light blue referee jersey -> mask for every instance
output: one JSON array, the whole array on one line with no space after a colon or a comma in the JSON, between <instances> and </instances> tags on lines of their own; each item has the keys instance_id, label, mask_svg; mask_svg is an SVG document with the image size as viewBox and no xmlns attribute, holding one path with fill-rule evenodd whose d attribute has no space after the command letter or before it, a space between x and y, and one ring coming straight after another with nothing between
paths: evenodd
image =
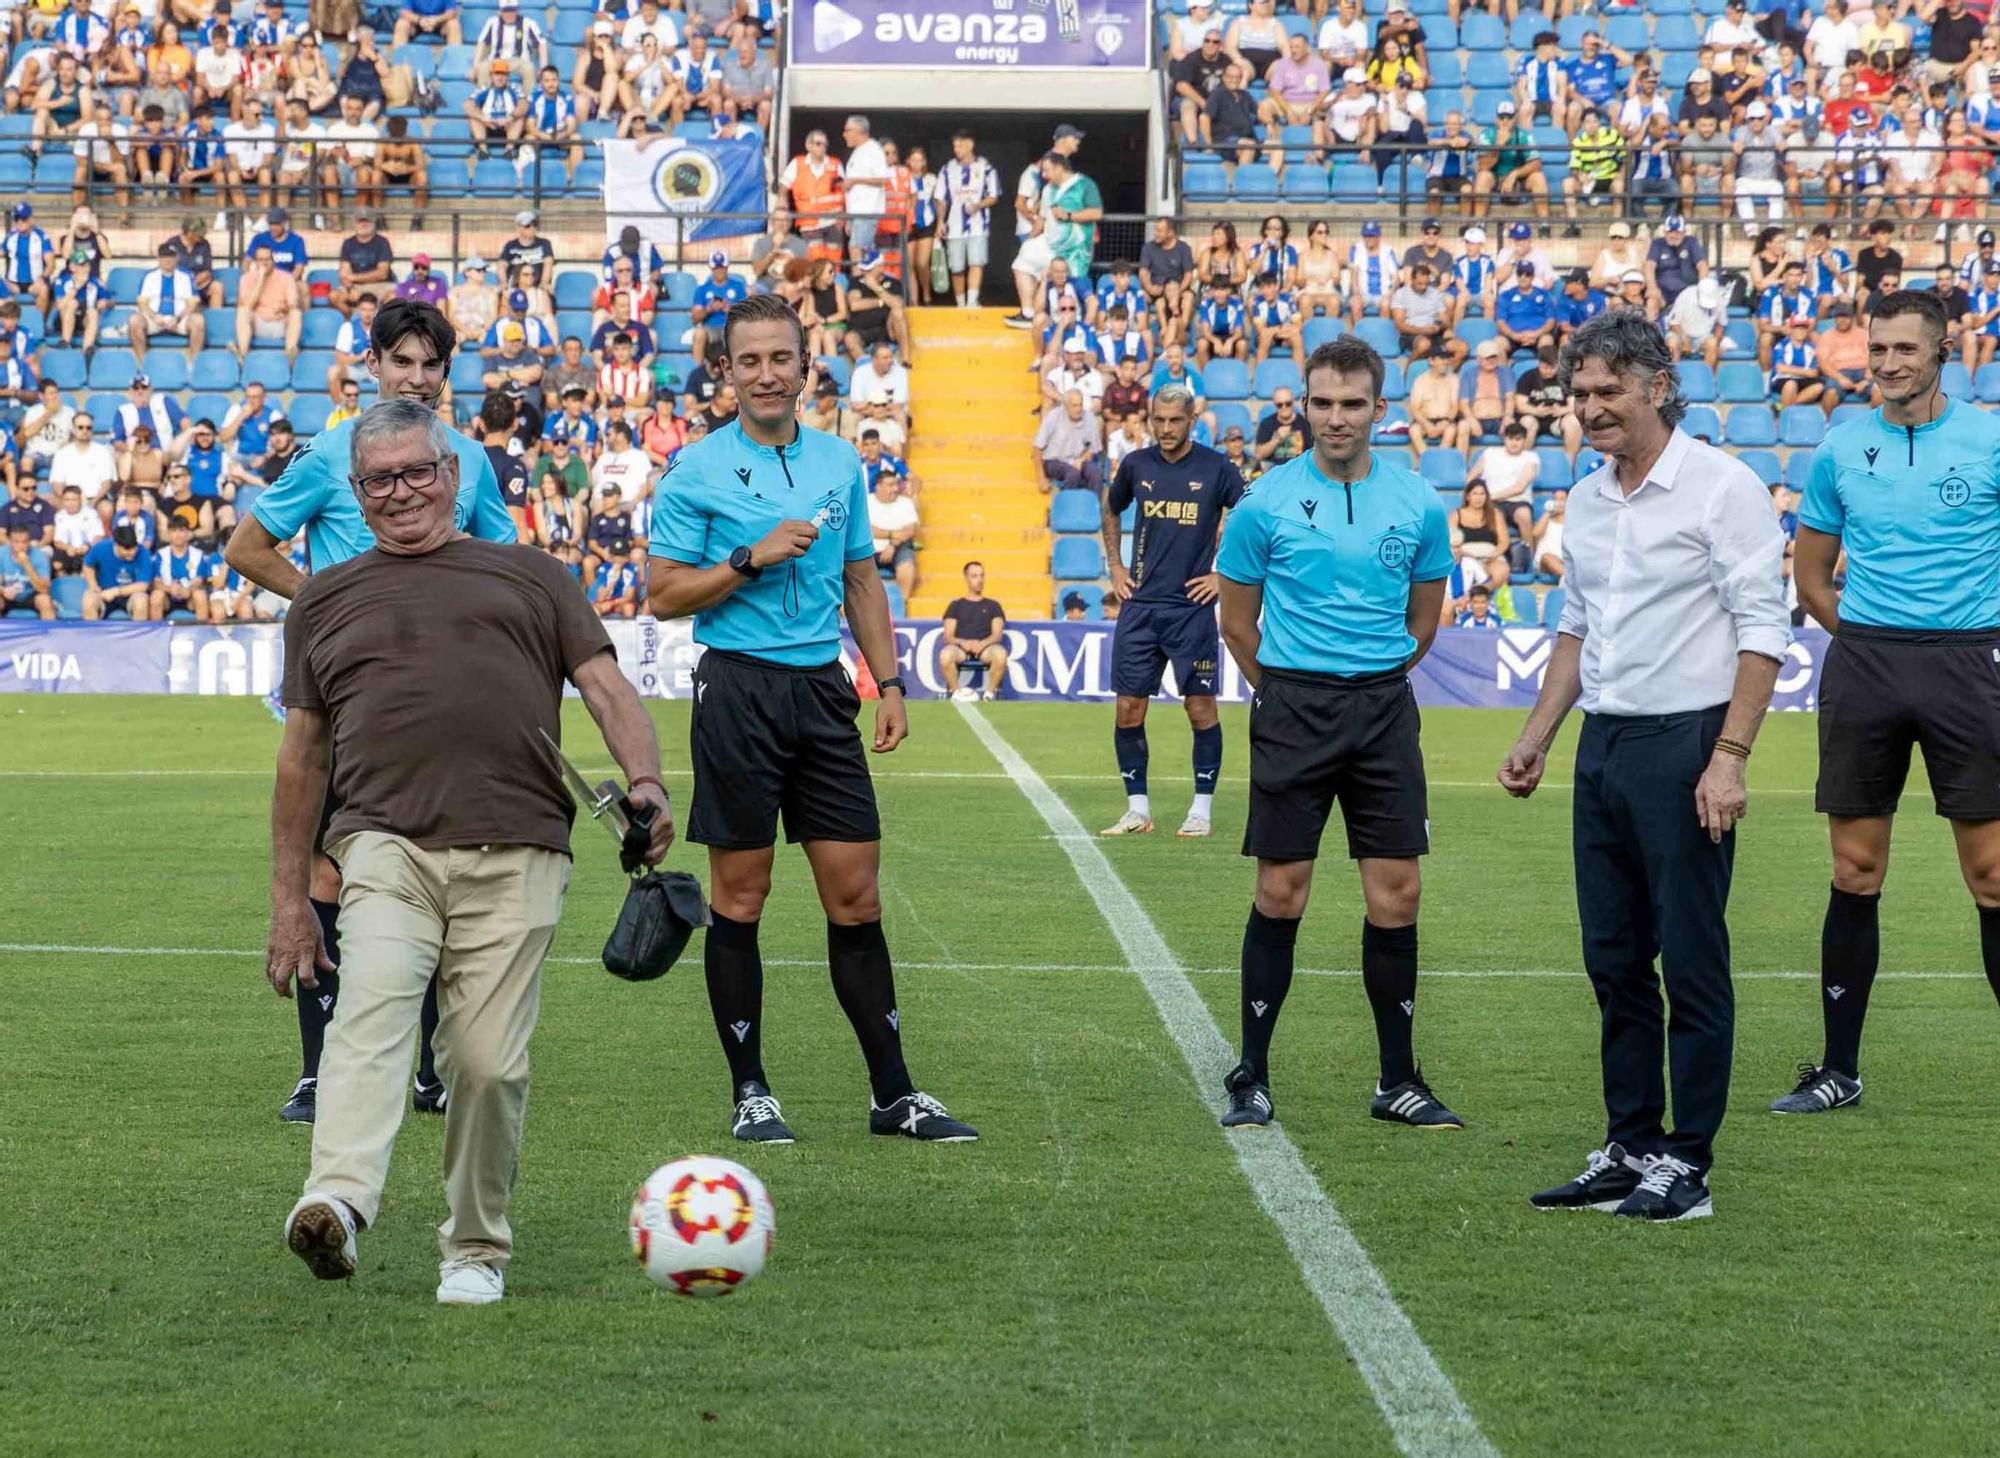
<instances>
[{"instance_id":1,"label":"light blue referee jersey","mask_svg":"<svg viewBox=\"0 0 2000 1458\"><path fill-rule=\"evenodd\" d=\"M701 644L791 666L814 667L835 661L840 647L839 617L846 565L875 556L861 464L855 449L839 437L800 426L794 441L780 450L750 440L738 420L679 451L658 486L648 548L652 556L705 568L726 562L737 546L753 546L784 520L818 520L820 536L802 558L765 568L760 579L742 582L727 598L695 615L694 636Z\"/></svg>"},{"instance_id":2,"label":"light blue referee jersey","mask_svg":"<svg viewBox=\"0 0 2000 1458\"><path fill-rule=\"evenodd\" d=\"M351 438L359 416L319 432L271 487L258 495L251 513L279 543L304 530L312 568L317 572L373 548L375 541L350 482ZM454 431L447 431L460 468L455 520L459 529L479 538L505 543L518 542L519 534L500 494L497 478L484 446Z\"/></svg>"},{"instance_id":3,"label":"light blue referee jersey","mask_svg":"<svg viewBox=\"0 0 2000 1458\"><path fill-rule=\"evenodd\" d=\"M1912 427L1887 424L1878 409L1833 429L1815 451L1798 520L1813 530L1841 537L1848 560L1839 612L1842 622L1906 629L1971 630L2000 626L2000 475L1995 469L2000 449L2000 418L1960 402L1950 402L1935 422Z\"/></svg>"},{"instance_id":4,"label":"light blue referee jersey","mask_svg":"<svg viewBox=\"0 0 2000 1458\"><path fill-rule=\"evenodd\" d=\"M1447 518L1436 488L1415 473L1372 452L1368 475L1353 484L1328 479L1309 452L1267 472L1252 485L1226 520L1215 566L1221 577L1264 588L1263 633L1257 661L1266 667L1355 677L1395 669L1413 654L1417 645L1405 622L1411 584L1445 579L1453 566Z\"/></svg>"}]
</instances>

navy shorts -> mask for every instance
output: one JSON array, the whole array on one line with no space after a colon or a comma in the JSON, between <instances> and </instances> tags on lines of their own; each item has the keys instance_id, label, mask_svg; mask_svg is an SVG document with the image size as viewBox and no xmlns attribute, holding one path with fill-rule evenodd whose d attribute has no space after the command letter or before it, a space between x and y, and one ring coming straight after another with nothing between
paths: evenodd
<instances>
[{"instance_id":1,"label":"navy shorts","mask_svg":"<svg viewBox=\"0 0 2000 1458\"><path fill-rule=\"evenodd\" d=\"M1185 606L1127 601L1117 618L1112 655L1112 688L1117 696L1149 698L1161 688L1165 666L1171 661L1177 686L1183 697L1216 695L1220 644L1215 605L1189 603Z\"/></svg>"}]
</instances>

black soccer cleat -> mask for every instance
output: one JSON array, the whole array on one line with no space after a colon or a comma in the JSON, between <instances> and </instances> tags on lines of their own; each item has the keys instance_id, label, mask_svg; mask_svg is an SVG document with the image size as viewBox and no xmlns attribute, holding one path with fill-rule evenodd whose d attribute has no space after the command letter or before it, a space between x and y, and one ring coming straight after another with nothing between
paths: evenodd
<instances>
[{"instance_id":1,"label":"black soccer cleat","mask_svg":"<svg viewBox=\"0 0 2000 1458\"><path fill-rule=\"evenodd\" d=\"M434 1084L426 1084L420 1077L414 1080L412 1106L416 1113L443 1114L447 1112L448 1095L445 1085L440 1081Z\"/></svg>"},{"instance_id":2,"label":"black soccer cleat","mask_svg":"<svg viewBox=\"0 0 2000 1458\"><path fill-rule=\"evenodd\" d=\"M1859 1106L1863 1089L1861 1080L1828 1068L1807 1063L1798 1065L1799 1082L1793 1091L1775 1100L1770 1106L1772 1112L1782 1114L1812 1114Z\"/></svg>"},{"instance_id":3,"label":"black soccer cleat","mask_svg":"<svg viewBox=\"0 0 2000 1458\"><path fill-rule=\"evenodd\" d=\"M1386 1090L1378 1086L1370 1105L1371 1118L1422 1128L1454 1130L1464 1129L1464 1121L1439 1101L1423 1078L1419 1067L1416 1078Z\"/></svg>"},{"instance_id":4,"label":"black soccer cleat","mask_svg":"<svg viewBox=\"0 0 2000 1458\"><path fill-rule=\"evenodd\" d=\"M880 1135L901 1136L928 1142L975 1142L980 1138L976 1129L951 1117L940 1102L920 1090L896 1100L885 1109L870 1105L870 1133Z\"/></svg>"},{"instance_id":5,"label":"black soccer cleat","mask_svg":"<svg viewBox=\"0 0 2000 1458\"><path fill-rule=\"evenodd\" d=\"M1642 1160L1629 1154L1623 1146L1614 1142L1589 1154L1585 1170L1580 1175L1564 1184L1532 1195L1529 1203L1538 1210L1585 1209L1608 1212L1616 1210L1623 1201L1636 1190L1646 1167Z\"/></svg>"},{"instance_id":6,"label":"black soccer cleat","mask_svg":"<svg viewBox=\"0 0 2000 1458\"><path fill-rule=\"evenodd\" d=\"M795 1136L783 1119L779 1104L764 1085L753 1080L747 1080L738 1088L732 1123L732 1133L740 1141L773 1144L790 1144L795 1142Z\"/></svg>"},{"instance_id":7,"label":"black soccer cleat","mask_svg":"<svg viewBox=\"0 0 2000 1458\"><path fill-rule=\"evenodd\" d=\"M1274 1122L1275 1112L1268 1086L1258 1079L1248 1063L1240 1062L1226 1077L1224 1087L1229 1105L1219 1121L1223 1127L1262 1127Z\"/></svg>"},{"instance_id":8,"label":"black soccer cleat","mask_svg":"<svg viewBox=\"0 0 2000 1458\"><path fill-rule=\"evenodd\" d=\"M314 1124L316 1117L316 1077L302 1077L298 1081L289 1100L281 1107L280 1117L283 1122L297 1124Z\"/></svg>"},{"instance_id":9,"label":"black soccer cleat","mask_svg":"<svg viewBox=\"0 0 2000 1458\"><path fill-rule=\"evenodd\" d=\"M1647 1159L1645 1171L1635 1189L1612 1213L1617 1216L1660 1222L1707 1218L1714 1213L1705 1173L1672 1156L1652 1156Z\"/></svg>"}]
</instances>

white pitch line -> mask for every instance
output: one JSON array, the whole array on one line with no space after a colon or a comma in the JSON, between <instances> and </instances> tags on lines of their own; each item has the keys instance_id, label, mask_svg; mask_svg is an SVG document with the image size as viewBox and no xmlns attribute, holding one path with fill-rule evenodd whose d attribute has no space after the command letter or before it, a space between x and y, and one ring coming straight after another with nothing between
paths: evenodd
<instances>
[{"instance_id":1,"label":"white pitch line","mask_svg":"<svg viewBox=\"0 0 2000 1458\"><path fill-rule=\"evenodd\" d=\"M1267 1128L1236 1137L1224 1136L1256 1197L1285 1240L1303 1276L1369 1387L1399 1450L1411 1458L1454 1455L1498 1456L1333 1202L1281 1128ZM972 704L959 704L969 726L1054 833L1188 1065L1203 1106L1219 1117L1221 1076L1233 1060L1231 1047L1153 922L1096 844L1081 838L1083 826L1047 783Z\"/></svg>"},{"instance_id":2,"label":"white pitch line","mask_svg":"<svg viewBox=\"0 0 2000 1458\"><path fill-rule=\"evenodd\" d=\"M1141 966L1128 963L915 961L898 958L895 965L902 970L974 973L1071 973L1128 975L1132 973L1179 972L1191 976L1239 976L1238 967ZM0 943L0 955L90 955L106 957L205 957L239 959L262 958L265 952L252 948L150 947L57 943ZM1426 969L1425 979L1488 981L1529 980L1585 981L1582 970L1548 968ZM1985 981L1984 973L1908 970L1878 972L1876 981ZM1750 970L1733 973L1735 981L1817 981L1819 972L1802 970ZM1297 976L1354 979L1361 975L1358 969L1303 967L1294 969ZM778 968L824 968L824 959L766 958L763 965ZM551 956L545 960L558 965L597 966L600 958L580 956ZM1083 845L1095 842L1093 836L1060 837Z\"/></svg>"}]
</instances>

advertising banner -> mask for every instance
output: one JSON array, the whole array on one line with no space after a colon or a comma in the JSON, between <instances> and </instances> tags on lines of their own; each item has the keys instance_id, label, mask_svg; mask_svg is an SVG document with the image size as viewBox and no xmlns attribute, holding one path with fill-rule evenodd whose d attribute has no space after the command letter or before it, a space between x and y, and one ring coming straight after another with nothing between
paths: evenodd
<instances>
[{"instance_id":1,"label":"advertising banner","mask_svg":"<svg viewBox=\"0 0 2000 1458\"><path fill-rule=\"evenodd\" d=\"M153 624L44 622L39 620L0 619L0 692L165 693L168 671L168 629Z\"/></svg>"},{"instance_id":2,"label":"advertising banner","mask_svg":"<svg viewBox=\"0 0 2000 1458\"><path fill-rule=\"evenodd\" d=\"M636 226L645 240L660 247L764 231L767 205L762 144L752 140L705 140L665 137L647 141L607 140L600 142L605 162L603 191L608 237L615 240L625 226Z\"/></svg>"},{"instance_id":3,"label":"advertising banner","mask_svg":"<svg viewBox=\"0 0 2000 1458\"><path fill-rule=\"evenodd\" d=\"M1144 70L1150 57L1150 0L911 0L803 0L800 22L789 25L792 66L839 68L1011 70Z\"/></svg>"}]
</instances>

